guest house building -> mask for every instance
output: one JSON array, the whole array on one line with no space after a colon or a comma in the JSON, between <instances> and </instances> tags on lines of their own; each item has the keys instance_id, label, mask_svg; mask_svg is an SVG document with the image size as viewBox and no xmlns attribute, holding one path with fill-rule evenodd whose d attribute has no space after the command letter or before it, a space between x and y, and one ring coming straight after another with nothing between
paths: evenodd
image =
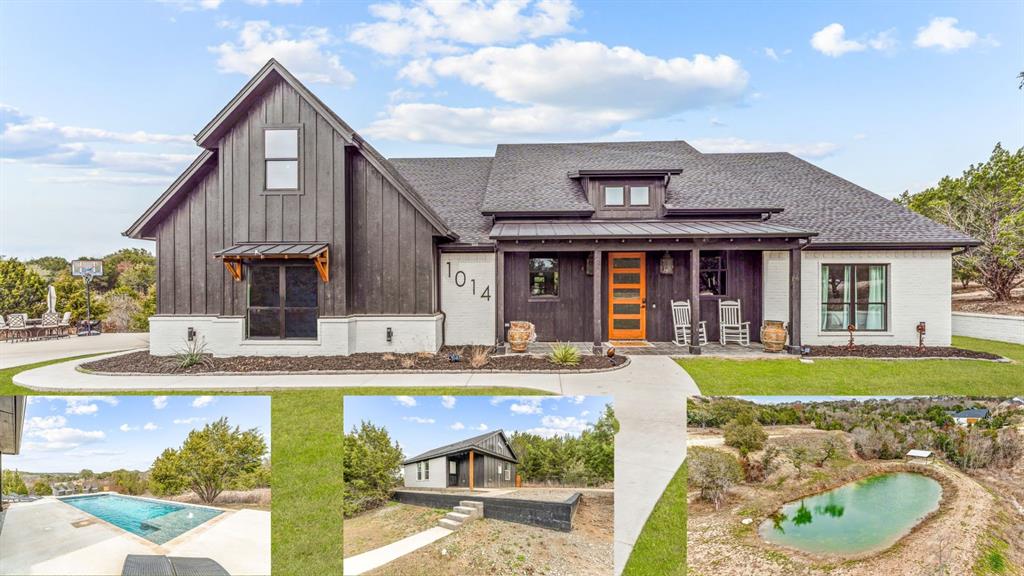
<instances>
[{"instance_id":1,"label":"guest house building","mask_svg":"<svg viewBox=\"0 0 1024 576\"><path fill-rule=\"evenodd\" d=\"M977 242L788 153L704 154L683 141L499 144L493 156L461 158L385 158L282 66L271 59L196 136L200 155L125 233L130 238L155 240L158 265L157 313L151 320L151 352L166 355L199 338L216 355L326 355L389 351L434 351L443 345L503 345L510 320L532 321L539 341L592 342L596 348L618 341L672 341L672 301L689 301L694 325L705 320L710 341L718 340L718 301L738 300L755 342L763 320L785 322L791 351L803 345L846 343L851 325L861 344L916 344L921 324L931 345L950 344L951 256Z\"/></svg>"},{"instance_id":2,"label":"guest house building","mask_svg":"<svg viewBox=\"0 0 1024 576\"><path fill-rule=\"evenodd\" d=\"M491 432L428 451L403 462L404 485L408 488L515 488L518 457L502 429Z\"/></svg>"}]
</instances>

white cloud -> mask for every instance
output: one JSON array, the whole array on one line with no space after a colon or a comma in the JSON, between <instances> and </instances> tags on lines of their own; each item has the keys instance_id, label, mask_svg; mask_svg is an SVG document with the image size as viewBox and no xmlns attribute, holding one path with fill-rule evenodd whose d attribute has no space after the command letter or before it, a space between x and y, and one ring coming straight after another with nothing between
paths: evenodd
<instances>
[{"instance_id":1,"label":"white cloud","mask_svg":"<svg viewBox=\"0 0 1024 576\"><path fill-rule=\"evenodd\" d=\"M189 425L197 423L207 419L204 417L188 417L190 418L178 419L174 419L172 423L179 425Z\"/></svg>"},{"instance_id":2,"label":"white cloud","mask_svg":"<svg viewBox=\"0 0 1024 576\"><path fill-rule=\"evenodd\" d=\"M27 435L35 430L65 427L67 421L63 416L55 415L53 416L40 417L35 416L26 420L24 430Z\"/></svg>"},{"instance_id":3,"label":"white cloud","mask_svg":"<svg viewBox=\"0 0 1024 576\"><path fill-rule=\"evenodd\" d=\"M546 415L541 420L541 427L532 428L527 430L528 433L536 434L543 437L548 438L556 436L576 435L591 427L591 426L586 420L572 416L565 417Z\"/></svg>"},{"instance_id":4,"label":"white cloud","mask_svg":"<svg viewBox=\"0 0 1024 576\"><path fill-rule=\"evenodd\" d=\"M413 407L417 405L416 399L410 396L397 396L393 399L399 404L406 407Z\"/></svg>"},{"instance_id":5,"label":"white cloud","mask_svg":"<svg viewBox=\"0 0 1024 576\"><path fill-rule=\"evenodd\" d=\"M301 80L312 83L333 84L346 88L355 82L355 76L341 64L340 57L329 49L336 42L327 28L309 27L303 29L294 37L285 26L272 26L268 21L246 21L239 32L236 43L226 42L208 49L218 55L217 67L221 73L235 73L251 76L266 64L271 57L279 61Z\"/></svg>"},{"instance_id":6,"label":"white cloud","mask_svg":"<svg viewBox=\"0 0 1024 576\"><path fill-rule=\"evenodd\" d=\"M83 404L79 403L73 404L69 404L66 409L66 414L81 415L88 415L97 413L99 408L97 404Z\"/></svg>"},{"instance_id":7,"label":"white cloud","mask_svg":"<svg viewBox=\"0 0 1024 576\"><path fill-rule=\"evenodd\" d=\"M957 28L958 19L953 17L935 17L926 26L919 28L914 44L922 48L935 48L944 52L953 52L970 47L978 41L979 35L974 31Z\"/></svg>"},{"instance_id":8,"label":"white cloud","mask_svg":"<svg viewBox=\"0 0 1024 576\"><path fill-rule=\"evenodd\" d=\"M688 141L701 152L708 153L768 152L788 152L797 156L811 159L827 157L835 153L840 148L837 144L829 142L818 142L802 144L792 143L777 143L762 141L755 141L734 137L727 137L723 138L701 138Z\"/></svg>"},{"instance_id":9,"label":"white cloud","mask_svg":"<svg viewBox=\"0 0 1024 576\"><path fill-rule=\"evenodd\" d=\"M483 432L483 431L487 431L489 429L488 425L484 424L485 423L480 423L480 424L476 426L471 428L471 429Z\"/></svg>"},{"instance_id":10,"label":"white cloud","mask_svg":"<svg viewBox=\"0 0 1024 576\"><path fill-rule=\"evenodd\" d=\"M133 427L128 425L126 422L125 424L123 424L119 427L120 431L124 432L137 431L140 429L138 426Z\"/></svg>"},{"instance_id":11,"label":"white cloud","mask_svg":"<svg viewBox=\"0 0 1024 576\"><path fill-rule=\"evenodd\" d=\"M590 413L590 411L586 410L582 411L580 414L581 419L583 417L584 417L588 416Z\"/></svg>"},{"instance_id":12,"label":"white cloud","mask_svg":"<svg viewBox=\"0 0 1024 576\"><path fill-rule=\"evenodd\" d=\"M792 53L792 49L784 49L780 53L772 47L764 47L763 50L764 55L770 59L774 61L779 62L782 60L782 56L788 55Z\"/></svg>"},{"instance_id":13,"label":"white cloud","mask_svg":"<svg viewBox=\"0 0 1024 576\"><path fill-rule=\"evenodd\" d=\"M403 420L419 424L434 424L435 420L431 418L426 418L414 416L407 416L402 418Z\"/></svg>"},{"instance_id":14,"label":"white cloud","mask_svg":"<svg viewBox=\"0 0 1024 576\"><path fill-rule=\"evenodd\" d=\"M116 186L149 186L164 187L174 180L172 176L141 176L119 175L106 173L101 170L83 170L71 175L50 175L32 179L33 182L71 185L94 184L100 184Z\"/></svg>"},{"instance_id":15,"label":"white cloud","mask_svg":"<svg viewBox=\"0 0 1024 576\"><path fill-rule=\"evenodd\" d=\"M455 396L446 395L441 397L441 402L442 406L447 409L452 409L456 406L456 400Z\"/></svg>"},{"instance_id":16,"label":"white cloud","mask_svg":"<svg viewBox=\"0 0 1024 576\"><path fill-rule=\"evenodd\" d=\"M207 11L217 10L224 0L158 0L159 3L173 6L179 10L184 12L188 12L200 10Z\"/></svg>"},{"instance_id":17,"label":"white cloud","mask_svg":"<svg viewBox=\"0 0 1024 576\"><path fill-rule=\"evenodd\" d=\"M738 61L726 55L661 58L624 46L609 47L598 42L578 42L562 39L545 46L526 44L511 48L486 47L469 54L411 61L398 75L415 84L434 84L438 78L452 78L482 89L510 104L487 107L453 107L432 103L401 103L388 107L386 115L372 124L365 133L384 139L443 142L461 144L484 144L509 139L518 141L549 138L555 135L574 137L604 136L620 130L625 122L669 116L680 111L739 100L746 88L749 76ZM633 86L625 91L620 86Z\"/></svg>"},{"instance_id":18,"label":"white cloud","mask_svg":"<svg viewBox=\"0 0 1024 576\"><path fill-rule=\"evenodd\" d=\"M450 429L458 431L458 430L462 430L465 429L465 425L460 422L456 422L450 426Z\"/></svg>"},{"instance_id":19,"label":"white cloud","mask_svg":"<svg viewBox=\"0 0 1024 576\"><path fill-rule=\"evenodd\" d=\"M348 40L389 56L434 53L450 53L460 50L464 46L482 46L512 43L526 39L533 39L565 33L572 30L571 20L579 16L579 11L570 0L511 0L473 1L463 0L451 1L423 0L409 3L394 2L371 5L369 9L377 22L357 24L349 35Z\"/></svg>"},{"instance_id":20,"label":"white cloud","mask_svg":"<svg viewBox=\"0 0 1024 576\"><path fill-rule=\"evenodd\" d=\"M303 0L244 0L246 4L258 6L267 6L271 4L284 5L301 5Z\"/></svg>"},{"instance_id":21,"label":"white cloud","mask_svg":"<svg viewBox=\"0 0 1024 576\"><path fill-rule=\"evenodd\" d=\"M148 431L152 431L156 430L160 427L154 423L150 422L147 422L143 427L144 430Z\"/></svg>"},{"instance_id":22,"label":"white cloud","mask_svg":"<svg viewBox=\"0 0 1024 576\"><path fill-rule=\"evenodd\" d=\"M194 399L192 403L192 407L197 408L202 408L211 405L216 399L212 396L201 396Z\"/></svg>"},{"instance_id":23,"label":"white cloud","mask_svg":"<svg viewBox=\"0 0 1024 576\"><path fill-rule=\"evenodd\" d=\"M810 42L813 48L818 51L829 56L838 57L849 52L863 51L868 47L863 43L845 38L845 30L844 26L838 23L833 23L826 26L813 34Z\"/></svg>"},{"instance_id":24,"label":"white cloud","mask_svg":"<svg viewBox=\"0 0 1024 576\"><path fill-rule=\"evenodd\" d=\"M893 52L898 45L898 41L896 37L896 30L892 28L879 33L868 41L868 45L875 50L885 52Z\"/></svg>"},{"instance_id":25,"label":"white cloud","mask_svg":"<svg viewBox=\"0 0 1024 576\"><path fill-rule=\"evenodd\" d=\"M571 400L573 404L577 405L581 404L585 401L586 397L585 396L577 395L578 396L574 396L570 397Z\"/></svg>"},{"instance_id":26,"label":"white cloud","mask_svg":"<svg viewBox=\"0 0 1024 576\"><path fill-rule=\"evenodd\" d=\"M510 406L510 410L513 414L522 415L528 415L539 414L543 412L543 410L539 404L540 403L532 404L527 403L527 404L514 403Z\"/></svg>"},{"instance_id":27,"label":"white cloud","mask_svg":"<svg viewBox=\"0 0 1024 576\"><path fill-rule=\"evenodd\" d=\"M167 407L168 401L168 396L155 396L152 400L153 407L157 410L161 410Z\"/></svg>"},{"instance_id":28,"label":"white cloud","mask_svg":"<svg viewBox=\"0 0 1024 576\"><path fill-rule=\"evenodd\" d=\"M99 430L91 431L68 427L37 429L25 432L26 436L33 438L38 438L44 440L43 445L55 450L71 448L86 443L97 442L102 440L106 437L104 432Z\"/></svg>"}]
</instances>

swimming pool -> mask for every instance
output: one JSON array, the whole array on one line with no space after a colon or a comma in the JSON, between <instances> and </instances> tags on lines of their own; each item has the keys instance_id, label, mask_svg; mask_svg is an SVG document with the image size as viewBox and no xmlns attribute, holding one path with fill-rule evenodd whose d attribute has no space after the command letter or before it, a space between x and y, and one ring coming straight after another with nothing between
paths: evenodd
<instances>
[{"instance_id":1,"label":"swimming pool","mask_svg":"<svg viewBox=\"0 0 1024 576\"><path fill-rule=\"evenodd\" d=\"M62 498L61 501L103 520L157 544L163 544L221 514L218 510L168 502L129 497L113 494L102 494Z\"/></svg>"}]
</instances>

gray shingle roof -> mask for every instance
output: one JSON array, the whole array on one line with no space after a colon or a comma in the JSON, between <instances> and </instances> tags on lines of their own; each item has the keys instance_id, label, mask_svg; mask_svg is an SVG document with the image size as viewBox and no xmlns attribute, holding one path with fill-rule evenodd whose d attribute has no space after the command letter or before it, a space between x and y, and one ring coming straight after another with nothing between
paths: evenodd
<instances>
[{"instance_id":1,"label":"gray shingle roof","mask_svg":"<svg viewBox=\"0 0 1024 576\"><path fill-rule=\"evenodd\" d=\"M666 195L666 207L680 209L725 208L783 208L782 212L771 217L770 223L818 233L811 245L879 245L910 244L969 245L975 243L971 238L915 213L812 164L787 153L702 154L684 141L656 141L648 142L621 142L499 145L493 158L428 158L391 160L401 173L461 237L460 242L487 244L492 221L482 213L590 213L593 209L578 181L568 177L571 171L682 168L682 173L672 176Z\"/></svg>"},{"instance_id":2,"label":"gray shingle roof","mask_svg":"<svg viewBox=\"0 0 1024 576\"><path fill-rule=\"evenodd\" d=\"M493 159L489 157L466 157L462 158L404 158L390 159L391 163L444 220L459 234L459 244L489 244L488 234L491 227L491 218L482 214L481 209Z\"/></svg>"},{"instance_id":3,"label":"gray shingle roof","mask_svg":"<svg viewBox=\"0 0 1024 576\"><path fill-rule=\"evenodd\" d=\"M500 435L505 438L503 430L499 429L441 447L430 450L419 455L405 460L403 464L413 463L449 454L462 452L471 448L499 457L506 458L485 449L482 449L480 445L486 440L496 435ZM509 443L510 449L514 455L516 453Z\"/></svg>"}]
</instances>

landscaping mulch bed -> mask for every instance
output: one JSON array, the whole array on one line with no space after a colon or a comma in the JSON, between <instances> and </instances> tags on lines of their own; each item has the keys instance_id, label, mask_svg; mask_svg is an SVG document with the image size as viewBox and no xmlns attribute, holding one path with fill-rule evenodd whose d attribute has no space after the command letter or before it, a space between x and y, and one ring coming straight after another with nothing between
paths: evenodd
<instances>
[{"instance_id":1,"label":"landscaping mulch bed","mask_svg":"<svg viewBox=\"0 0 1024 576\"><path fill-rule=\"evenodd\" d=\"M324 372L365 371L375 372L500 371L517 372L540 371L585 371L613 369L622 366L626 358L619 356L613 360L603 356L582 355L580 363L575 367L556 365L545 357L522 354L489 357L487 362L478 368L471 367L468 350L446 347L436 354L423 353L415 354L359 353L346 356L317 356L303 357L281 356L243 356L219 358L207 356L204 362L183 370L175 368L173 357L152 356L146 351L135 352L84 363L79 367L86 371L114 373L168 374L173 373L196 374L211 373ZM452 352L461 352L462 362L451 362L448 355Z\"/></svg>"},{"instance_id":2,"label":"landscaping mulch bed","mask_svg":"<svg viewBox=\"0 0 1024 576\"><path fill-rule=\"evenodd\" d=\"M936 347L928 346L922 349L915 346L878 345L856 345L852 349L845 346L816 346L810 347L810 353L806 356L815 357L846 357L869 358L951 358L997 360L1002 360L1000 356L990 353L951 347Z\"/></svg>"}]
</instances>

